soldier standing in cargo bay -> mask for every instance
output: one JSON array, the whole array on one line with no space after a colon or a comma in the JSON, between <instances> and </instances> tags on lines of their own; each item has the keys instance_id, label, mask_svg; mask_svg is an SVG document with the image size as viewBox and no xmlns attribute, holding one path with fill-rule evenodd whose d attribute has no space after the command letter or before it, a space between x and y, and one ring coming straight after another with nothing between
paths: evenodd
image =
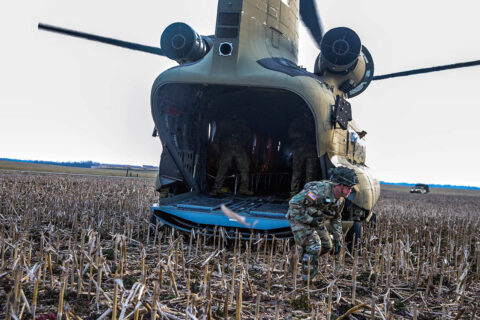
<instances>
[{"instance_id":1,"label":"soldier standing in cargo bay","mask_svg":"<svg viewBox=\"0 0 480 320\"><path fill-rule=\"evenodd\" d=\"M330 180L319 181L315 181L307 183L302 191L296 195L290 200L288 212L286 216L289 220L296 244L300 250L299 257L302 264L302 277L305 282L308 278L308 265L310 262L310 280L318 273L318 262L319 256L331 252L335 254L339 253L341 248L340 243L342 236L341 212L345 203L345 199L351 192L354 185L358 183L358 179L354 171L346 167L339 167L333 169ZM328 229L327 231L325 224L330 222L333 238L333 248Z\"/></svg>"},{"instance_id":2,"label":"soldier standing in cargo bay","mask_svg":"<svg viewBox=\"0 0 480 320\"><path fill-rule=\"evenodd\" d=\"M304 114L292 121L288 131L289 137L293 146L292 163L292 174L290 194L292 196L298 193L301 189L302 169L305 168L305 183L315 180L317 169L317 157L315 145L315 130L313 121L307 112L304 112Z\"/></svg>"},{"instance_id":3,"label":"soldier standing in cargo bay","mask_svg":"<svg viewBox=\"0 0 480 320\"><path fill-rule=\"evenodd\" d=\"M249 172L250 162L246 150L248 143L252 137L251 131L244 120L236 113L232 113L226 118L219 122L213 149L220 153L220 157L219 164L212 193L214 195L219 194L224 183L228 171L231 167L234 160L237 168L240 173L240 180L239 193L246 195L254 195L249 189Z\"/></svg>"}]
</instances>

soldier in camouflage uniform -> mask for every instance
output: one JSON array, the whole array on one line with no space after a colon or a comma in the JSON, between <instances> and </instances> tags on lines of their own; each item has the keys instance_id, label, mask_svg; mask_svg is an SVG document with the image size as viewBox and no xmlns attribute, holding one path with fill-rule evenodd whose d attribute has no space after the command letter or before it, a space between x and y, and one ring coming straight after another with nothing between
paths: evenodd
<instances>
[{"instance_id":1,"label":"soldier in camouflage uniform","mask_svg":"<svg viewBox=\"0 0 480 320\"><path fill-rule=\"evenodd\" d=\"M251 131L244 120L234 113L218 123L216 136L217 138L214 143L214 149L220 152L220 156L219 165L212 193L213 195L218 194L223 186L227 173L235 160L236 168L240 173L240 180L239 193L247 195L254 195L249 189L249 172L250 162L246 150L247 145L252 137Z\"/></svg>"},{"instance_id":2,"label":"soldier in camouflage uniform","mask_svg":"<svg viewBox=\"0 0 480 320\"><path fill-rule=\"evenodd\" d=\"M299 192L302 186L301 181L303 168L305 168L305 182L309 182L315 180L317 171L317 157L315 145L315 128L311 118L306 111L302 116L295 119L290 126L288 133L292 143L293 148L292 163L291 195L292 196Z\"/></svg>"},{"instance_id":3,"label":"soldier in camouflage uniform","mask_svg":"<svg viewBox=\"0 0 480 320\"><path fill-rule=\"evenodd\" d=\"M353 170L345 167L338 167L333 170L330 180L309 182L305 186L303 190L292 198L289 203L289 209L286 216L289 220L295 241L300 250L300 259L302 263L302 278L307 281L308 275L308 262L310 259L310 276L311 280L318 273L318 262L319 256L332 251L332 244L329 233L325 225L326 223L330 223L333 237L333 253L337 254L340 250L340 243L342 236L342 231L341 214L345 201L344 199L350 194L353 186L358 183L357 176Z\"/></svg>"}]
</instances>

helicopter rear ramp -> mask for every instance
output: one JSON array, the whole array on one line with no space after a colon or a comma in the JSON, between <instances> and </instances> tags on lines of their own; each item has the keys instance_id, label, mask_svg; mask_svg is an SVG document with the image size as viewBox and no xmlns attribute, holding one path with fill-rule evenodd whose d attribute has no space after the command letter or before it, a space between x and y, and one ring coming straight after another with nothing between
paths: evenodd
<instances>
[{"instance_id":1,"label":"helicopter rear ramp","mask_svg":"<svg viewBox=\"0 0 480 320\"><path fill-rule=\"evenodd\" d=\"M286 238L292 237L289 223L285 216L288 209L288 204L285 200L268 198L236 196L213 197L194 193L188 193L175 197L162 200L162 203L153 205L151 208L154 218L169 226L179 229L186 232L196 229L201 233L209 235L213 235L218 228L223 228L224 234L227 238L234 237L237 229L242 238L248 239L252 233L256 234L267 235L267 237ZM225 215L219 207L224 204L238 214L245 217L246 223L252 227L248 228L243 224Z\"/></svg>"}]
</instances>

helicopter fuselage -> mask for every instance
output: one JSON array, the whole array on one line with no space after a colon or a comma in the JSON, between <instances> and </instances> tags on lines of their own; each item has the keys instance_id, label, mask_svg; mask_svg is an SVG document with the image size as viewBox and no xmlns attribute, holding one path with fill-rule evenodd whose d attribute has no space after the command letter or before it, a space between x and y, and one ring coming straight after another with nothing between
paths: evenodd
<instances>
[{"instance_id":1,"label":"helicopter fuselage","mask_svg":"<svg viewBox=\"0 0 480 320\"><path fill-rule=\"evenodd\" d=\"M233 103L243 103L252 104L252 101L240 101L242 96L241 89L247 95L254 91L262 92L290 94L303 102L310 112L315 125L315 135L316 147L321 169L321 178L328 179L328 168L342 165L355 169L361 183L356 187L352 202L367 213L372 210L379 196L380 190L379 183L365 163L366 153L364 134L353 121L346 121L346 127L342 128L332 119L338 100L347 98L347 94L338 88L347 80L352 79L359 84L364 76L366 60L360 58L350 72L339 73L324 72L322 76L312 74L296 65L298 5L295 1L290 1L289 7L282 1L278 1L276 24L271 13L274 9L271 4L261 6L259 1L227 1L219 0L216 37L212 39L210 51L201 59L192 63L181 64L160 74L153 85L151 98L152 114L163 144L165 160L169 165L160 165L160 176L166 178L183 179L192 190L207 190L198 179L199 169L206 166L191 161L189 169L185 169L185 148L192 159L199 158L198 154L207 152L198 146L186 146L179 142L178 128L173 129L174 123L178 122L179 113L209 104L215 99L226 94L219 87L239 90L234 100L224 100L222 107L226 108ZM238 11L238 19L230 19L222 18L222 14L233 14ZM177 96L192 95L194 99L188 101ZM171 167L173 161L177 175L172 178ZM282 14L296 19L284 19L287 23L282 23ZM168 111L173 105L177 111L177 115ZM235 29L235 32L224 32L222 28ZM263 105L268 104L268 98L261 99ZM200 134L208 132L205 128L198 130ZM298 105L298 115L303 112ZM194 121L195 116L191 116L190 121ZM222 23L230 25L226 28ZM283 130L289 130L286 125Z\"/></svg>"}]
</instances>

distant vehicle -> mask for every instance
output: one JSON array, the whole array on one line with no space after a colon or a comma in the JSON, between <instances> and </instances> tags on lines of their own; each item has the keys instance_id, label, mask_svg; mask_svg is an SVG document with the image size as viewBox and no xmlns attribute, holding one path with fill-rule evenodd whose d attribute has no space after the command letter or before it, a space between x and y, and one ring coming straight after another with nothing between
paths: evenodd
<instances>
[{"instance_id":1,"label":"distant vehicle","mask_svg":"<svg viewBox=\"0 0 480 320\"><path fill-rule=\"evenodd\" d=\"M417 184L411 188L410 193L419 193L424 194L429 193L429 186L426 184Z\"/></svg>"}]
</instances>

